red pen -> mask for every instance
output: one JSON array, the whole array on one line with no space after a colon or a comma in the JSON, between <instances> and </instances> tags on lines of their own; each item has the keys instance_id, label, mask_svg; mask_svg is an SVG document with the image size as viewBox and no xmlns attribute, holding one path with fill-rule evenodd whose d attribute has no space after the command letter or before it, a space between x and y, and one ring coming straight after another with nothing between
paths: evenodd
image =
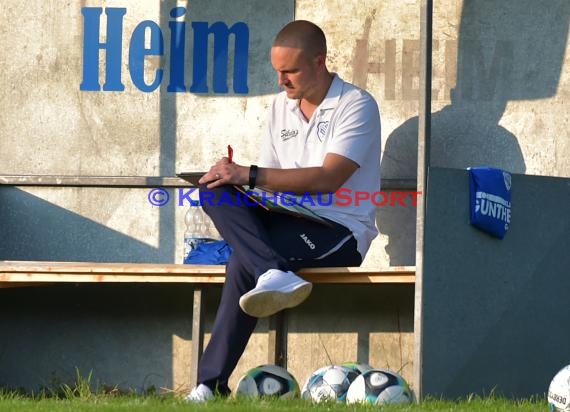
<instances>
[{"instance_id":1,"label":"red pen","mask_svg":"<svg viewBox=\"0 0 570 412\"><path fill-rule=\"evenodd\" d=\"M233 150L231 146L232 145L228 145L227 150L228 148L228 162L231 163L232 163L233 154Z\"/></svg>"}]
</instances>

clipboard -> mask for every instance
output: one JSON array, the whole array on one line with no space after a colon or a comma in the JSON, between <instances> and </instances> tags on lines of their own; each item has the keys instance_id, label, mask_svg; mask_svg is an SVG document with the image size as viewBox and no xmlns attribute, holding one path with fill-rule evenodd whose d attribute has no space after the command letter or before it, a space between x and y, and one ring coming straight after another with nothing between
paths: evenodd
<instances>
[{"instance_id":1,"label":"clipboard","mask_svg":"<svg viewBox=\"0 0 570 412\"><path fill-rule=\"evenodd\" d=\"M176 176L194 185L194 186L198 186L198 183L199 179L207 172L183 172L181 173L177 173Z\"/></svg>"},{"instance_id":2,"label":"clipboard","mask_svg":"<svg viewBox=\"0 0 570 412\"><path fill-rule=\"evenodd\" d=\"M308 208L302 205L297 203L296 198L290 197L282 193L276 192L260 187L250 190L248 186L233 185L235 188L253 202L268 211L287 214L301 218L307 219L324 225L330 227L334 226L330 222L318 215ZM275 202L272 200L277 198L282 200Z\"/></svg>"}]
</instances>

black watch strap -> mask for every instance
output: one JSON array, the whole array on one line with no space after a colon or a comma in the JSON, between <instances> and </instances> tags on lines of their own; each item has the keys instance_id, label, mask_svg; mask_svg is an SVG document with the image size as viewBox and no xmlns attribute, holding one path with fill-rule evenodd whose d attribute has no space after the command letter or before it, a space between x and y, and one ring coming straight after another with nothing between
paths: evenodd
<instances>
[{"instance_id":1,"label":"black watch strap","mask_svg":"<svg viewBox=\"0 0 570 412\"><path fill-rule=\"evenodd\" d=\"M257 174L258 170L258 166L256 165L251 165L249 171L249 189L254 189L256 184Z\"/></svg>"}]
</instances>

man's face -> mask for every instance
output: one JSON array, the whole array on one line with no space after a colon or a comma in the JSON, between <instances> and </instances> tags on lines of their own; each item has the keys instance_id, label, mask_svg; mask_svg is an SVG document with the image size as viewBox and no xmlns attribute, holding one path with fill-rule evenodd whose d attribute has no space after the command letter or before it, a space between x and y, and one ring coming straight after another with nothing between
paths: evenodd
<instances>
[{"instance_id":1,"label":"man's face","mask_svg":"<svg viewBox=\"0 0 570 412\"><path fill-rule=\"evenodd\" d=\"M319 68L319 57L311 59L301 49L289 47L276 46L271 49L271 62L278 75L278 83L286 92L288 97L292 99L301 99L312 91L316 84L317 72Z\"/></svg>"}]
</instances>

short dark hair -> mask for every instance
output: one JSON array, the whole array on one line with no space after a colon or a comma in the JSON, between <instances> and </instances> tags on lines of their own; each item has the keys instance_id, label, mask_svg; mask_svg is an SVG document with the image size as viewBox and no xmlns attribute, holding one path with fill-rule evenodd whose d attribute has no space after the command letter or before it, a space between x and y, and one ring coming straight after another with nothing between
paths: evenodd
<instances>
[{"instance_id":1,"label":"short dark hair","mask_svg":"<svg viewBox=\"0 0 570 412\"><path fill-rule=\"evenodd\" d=\"M299 48L304 50L314 56L321 54L326 56L327 50L326 38L322 29L312 22L304 20L297 20L289 23L282 28L276 36L272 46L279 46Z\"/></svg>"}]
</instances>

